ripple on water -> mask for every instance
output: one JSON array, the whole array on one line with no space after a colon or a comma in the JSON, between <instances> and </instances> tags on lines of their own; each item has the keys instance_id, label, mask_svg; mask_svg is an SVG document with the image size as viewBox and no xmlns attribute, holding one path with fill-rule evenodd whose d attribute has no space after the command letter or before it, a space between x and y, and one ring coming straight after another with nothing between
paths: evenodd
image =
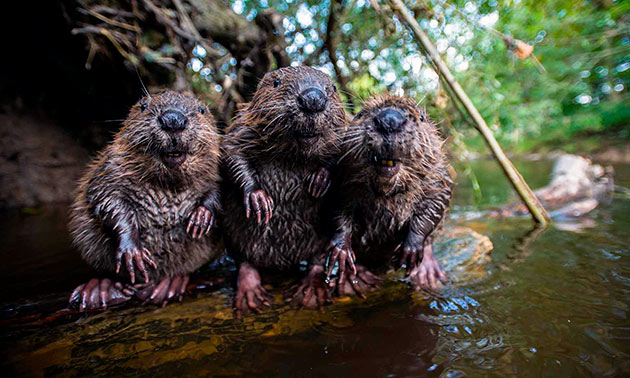
<instances>
[{"instance_id":1,"label":"ripple on water","mask_svg":"<svg viewBox=\"0 0 630 378\"><path fill-rule=\"evenodd\" d=\"M42 361L68 355L67 365L55 365L45 372L56 374L120 367L121 374L156 375L292 376L433 376L456 377L487 375L500 376L630 376L630 325L627 320L630 309L630 250L628 246L630 223L630 200L619 199L606 204L582 221L567 221L540 234L532 233L528 219L477 220L471 227L490 237L495 247L491 260L478 265L467 265L469 255L449 256L447 270L454 273L451 284L439 293L420 294L411 300L407 291L385 289L369 295L367 300L338 301L339 305L322 311L290 311L278 305L260 315L240 321L233 320L231 310L225 306L233 294L232 290L225 291L222 298L211 295L160 309L111 311L62 328L49 327L50 338L60 341L48 346L44 333L27 343L11 339L7 345L17 352L31 346ZM25 244L13 243L17 262L23 249L26 263L43 259L43 251L58 258L68 241L58 240L65 231L47 224L49 238L35 238L42 247L35 248L29 232L23 231ZM66 275L77 259L68 257L59 269L47 265L46 274L57 282L55 290L67 290L78 278ZM31 292L41 292L50 281L37 281L42 271L41 261L29 276L21 276L22 281L36 283ZM500 186L497 174L486 186L505 203L511 188ZM15 281L17 269L5 267L4 285ZM32 217L18 226L30 232L37 217ZM444 250L463 248L446 240ZM90 337L76 337L79 329L89 330ZM533 169L533 175L543 184L538 171ZM486 170L494 175L500 172L495 167ZM25 359L20 361L21 366L33 365ZM172 361L163 365L151 364L157 361Z\"/></svg>"}]
</instances>

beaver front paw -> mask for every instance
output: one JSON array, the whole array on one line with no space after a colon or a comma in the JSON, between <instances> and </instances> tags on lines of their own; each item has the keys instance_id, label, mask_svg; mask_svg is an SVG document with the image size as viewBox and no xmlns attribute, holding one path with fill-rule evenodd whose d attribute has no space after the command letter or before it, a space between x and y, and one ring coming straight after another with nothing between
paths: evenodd
<instances>
[{"instance_id":1,"label":"beaver front paw","mask_svg":"<svg viewBox=\"0 0 630 378\"><path fill-rule=\"evenodd\" d=\"M125 264L130 277L131 284L135 283L135 273L136 267L143 275L144 280L147 284L149 282L148 271L147 267L145 263L151 266L155 269L157 268L157 264L152 260L150 251L145 248L139 248L135 245L125 244L121 244L116 253L116 275L120 272L122 257L125 256Z\"/></svg>"},{"instance_id":2,"label":"beaver front paw","mask_svg":"<svg viewBox=\"0 0 630 378\"><path fill-rule=\"evenodd\" d=\"M260 276L256 268L245 262L240 265L237 283L237 293L233 305L236 316L239 318L252 312L259 313L263 306L269 307L273 301L273 297L269 295L261 283Z\"/></svg>"},{"instance_id":3,"label":"beaver front paw","mask_svg":"<svg viewBox=\"0 0 630 378\"><path fill-rule=\"evenodd\" d=\"M360 265L357 265L357 270L356 274L352 273L348 274L343 280L341 278L336 282L337 289L336 293L340 296L356 296L364 298L366 293L373 291L379 288L381 284L381 279L369 271L364 267Z\"/></svg>"},{"instance_id":4,"label":"beaver front paw","mask_svg":"<svg viewBox=\"0 0 630 378\"><path fill-rule=\"evenodd\" d=\"M315 198L319 198L323 197L328 190L331 184L330 173L328 169L321 167L315 172L311 176L309 181L308 190L307 190L310 195Z\"/></svg>"},{"instance_id":5,"label":"beaver front paw","mask_svg":"<svg viewBox=\"0 0 630 378\"><path fill-rule=\"evenodd\" d=\"M355 262L355 255L350 245L349 238L340 234L336 234L327 247L328 253L326 260L326 280L330 282L330 277L336 264L338 267L338 271L337 275L339 281L343 281L346 276L346 269L348 269L352 275L357 273Z\"/></svg>"},{"instance_id":6,"label":"beaver front paw","mask_svg":"<svg viewBox=\"0 0 630 378\"><path fill-rule=\"evenodd\" d=\"M406 274L409 275L411 271L419 265L423 258L424 242L425 238L412 231L408 233L408 234L403 246L403 251L399 263L399 269L404 265L406 266Z\"/></svg>"},{"instance_id":7,"label":"beaver front paw","mask_svg":"<svg viewBox=\"0 0 630 378\"><path fill-rule=\"evenodd\" d=\"M121 283L112 281L108 278L103 279L93 278L85 284L79 285L70 296L69 303L70 307L78 306L78 310L82 312L86 310L90 310L107 309L107 307L125 302L131 299L135 291L133 287L129 286L125 286Z\"/></svg>"},{"instance_id":8,"label":"beaver front paw","mask_svg":"<svg viewBox=\"0 0 630 378\"><path fill-rule=\"evenodd\" d=\"M420 264L412 269L409 275L409 279L415 290L419 290L428 288L434 290L447 283L447 277L443 270L441 269L437 260L433 254L431 247L426 247L424 251L424 255Z\"/></svg>"},{"instance_id":9,"label":"beaver front paw","mask_svg":"<svg viewBox=\"0 0 630 378\"><path fill-rule=\"evenodd\" d=\"M274 204L272 198L266 194L264 190L260 189L258 190L250 191L246 191L244 195L244 204L246 212L246 216L248 219L252 211L256 213L257 222L260 224L262 217L262 212L264 214L265 223L268 223L270 219L273 214L273 210Z\"/></svg>"},{"instance_id":10,"label":"beaver front paw","mask_svg":"<svg viewBox=\"0 0 630 378\"><path fill-rule=\"evenodd\" d=\"M285 294L285 302L289 303L294 307L302 307L310 309L320 309L325 305L332 304L332 297L324 275L324 267L320 265L313 265L308 274L301 282L299 285L296 285L289 289Z\"/></svg>"},{"instance_id":11,"label":"beaver front paw","mask_svg":"<svg viewBox=\"0 0 630 378\"><path fill-rule=\"evenodd\" d=\"M214 219L214 215L212 211L204 206L198 206L197 209L189 213L187 217L190 217L186 230L187 233L190 233L193 239L199 239L203 236L208 234L213 224Z\"/></svg>"}]
</instances>

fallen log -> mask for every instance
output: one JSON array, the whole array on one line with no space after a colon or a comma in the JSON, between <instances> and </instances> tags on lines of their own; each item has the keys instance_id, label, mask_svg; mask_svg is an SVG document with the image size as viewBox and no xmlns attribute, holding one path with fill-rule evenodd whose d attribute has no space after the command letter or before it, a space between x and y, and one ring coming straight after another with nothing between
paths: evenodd
<instances>
[{"instance_id":1,"label":"fallen log","mask_svg":"<svg viewBox=\"0 0 630 378\"><path fill-rule=\"evenodd\" d=\"M577 155L563 154L556 159L552 170L550 183L546 186L535 190L534 193L554 219L579 217L587 214L594 210L607 195L614 190L613 170L611 166L602 166L598 164L593 164L591 160ZM498 209L491 211L491 216L496 217L523 216L528 214L527 210L523 204L512 204L503 209Z\"/></svg>"}]
</instances>

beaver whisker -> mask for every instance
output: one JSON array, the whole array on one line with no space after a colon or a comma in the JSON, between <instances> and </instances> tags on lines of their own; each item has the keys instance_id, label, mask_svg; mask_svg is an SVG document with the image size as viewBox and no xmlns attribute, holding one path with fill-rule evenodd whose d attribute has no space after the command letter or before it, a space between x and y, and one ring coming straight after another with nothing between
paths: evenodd
<instances>
[{"instance_id":1,"label":"beaver whisker","mask_svg":"<svg viewBox=\"0 0 630 378\"><path fill-rule=\"evenodd\" d=\"M351 137L362 136L363 136L364 132L359 130L351 130L347 131L346 135Z\"/></svg>"},{"instance_id":2,"label":"beaver whisker","mask_svg":"<svg viewBox=\"0 0 630 378\"><path fill-rule=\"evenodd\" d=\"M358 141L366 137L361 133L362 134L358 134L352 135L344 140L345 143L350 143Z\"/></svg>"},{"instance_id":3,"label":"beaver whisker","mask_svg":"<svg viewBox=\"0 0 630 378\"><path fill-rule=\"evenodd\" d=\"M426 99L427 95L426 93L420 100L416 102L416 106L419 107L420 107L420 104Z\"/></svg>"},{"instance_id":4,"label":"beaver whisker","mask_svg":"<svg viewBox=\"0 0 630 378\"><path fill-rule=\"evenodd\" d=\"M114 122L119 123L125 121L125 119L109 119L100 121L101 122Z\"/></svg>"},{"instance_id":5,"label":"beaver whisker","mask_svg":"<svg viewBox=\"0 0 630 378\"><path fill-rule=\"evenodd\" d=\"M221 136L221 134L217 132L209 131L210 130L197 129L196 132L203 136L208 136L217 137Z\"/></svg>"},{"instance_id":6,"label":"beaver whisker","mask_svg":"<svg viewBox=\"0 0 630 378\"><path fill-rule=\"evenodd\" d=\"M284 118L284 114L280 113L270 121L268 122L267 127L272 125L275 127L279 126L278 125L275 123ZM286 126L280 126L282 128L286 128Z\"/></svg>"},{"instance_id":7,"label":"beaver whisker","mask_svg":"<svg viewBox=\"0 0 630 378\"><path fill-rule=\"evenodd\" d=\"M363 148L364 150L364 145L360 144L356 144L353 146L344 153L340 159L341 160L350 155L354 155L356 157L359 152L362 152Z\"/></svg>"},{"instance_id":8,"label":"beaver whisker","mask_svg":"<svg viewBox=\"0 0 630 378\"><path fill-rule=\"evenodd\" d=\"M345 139L348 141L358 140L365 137L364 133L353 132L349 132L348 131L347 136Z\"/></svg>"}]
</instances>

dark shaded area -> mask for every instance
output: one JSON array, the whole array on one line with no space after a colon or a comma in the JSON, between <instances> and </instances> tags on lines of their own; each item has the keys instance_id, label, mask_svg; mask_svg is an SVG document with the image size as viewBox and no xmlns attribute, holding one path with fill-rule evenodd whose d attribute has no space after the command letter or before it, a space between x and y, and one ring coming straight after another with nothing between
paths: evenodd
<instances>
[{"instance_id":1,"label":"dark shaded area","mask_svg":"<svg viewBox=\"0 0 630 378\"><path fill-rule=\"evenodd\" d=\"M104 145L126 115L129 107L142 93L141 82L135 72L126 68L122 60L116 57L94 60L91 71L85 68L86 52L81 38L71 35L68 20L74 9L71 1L47 1L35 5L22 2L11 2L5 14L16 19L3 34L7 36L5 50L11 53L0 60L0 140L2 147L0 154L0 208L15 207L36 207L48 202L67 202L71 199L75 184L91 154Z\"/></svg>"},{"instance_id":2,"label":"dark shaded area","mask_svg":"<svg viewBox=\"0 0 630 378\"><path fill-rule=\"evenodd\" d=\"M0 99L3 113L18 116L27 113L36 113L42 118L51 118L91 151L105 143L108 132L118 129L118 120L125 118L129 107L143 93L139 78L134 71L126 68L121 59L115 56L108 59L95 59L90 70L85 69L87 53L82 38L70 35L71 27L68 20L72 17L76 6L73 1L45 1L35 5L25 2L11 2L5 15L15 17L17 22L12 23L10 33L2 33L7 36L5 50L12 53L0 61Z\"/></svg>"}]
</instances>

